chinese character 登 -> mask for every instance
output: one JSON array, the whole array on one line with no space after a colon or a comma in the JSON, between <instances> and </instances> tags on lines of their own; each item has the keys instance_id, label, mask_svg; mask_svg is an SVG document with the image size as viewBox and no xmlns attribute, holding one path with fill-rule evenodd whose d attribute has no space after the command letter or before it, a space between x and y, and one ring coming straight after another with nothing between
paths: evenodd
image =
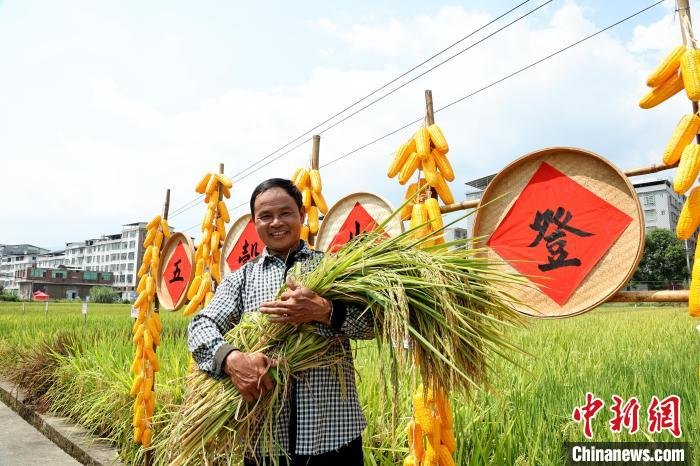
<instances>
[{"instance_id":1,"label":"chinese character \u767b","mask_svg":"<svg viewBox=\"0 0 700 466\"><path fill-rule=\"evenodd\" d=\"M623 399L617 395L613 395L612 398L614 403L610 410L616 415L609 422L611 432L620 433L623 426L631 434L636 433L639 429L639 415L640 405L636 397L632 397L623 405Z\"/></svg>"},{"instance_id":2,"label":"chinese character \u767b","mask_svg":"<svg viewBox=\"0 0 700 466\"><path fill-rule=\"evenodd\" d=\"M172 278L169 281L169 283L173 283L179 281L184 281L184 279L181 275L181 270L179 266L180 263L182 259L178 259L174 264L175 269L174 269Z\"/></svg>"},{"instance_id":3,"label":"chinese character \u767b","mask_svg":"<svg viewBox=\"0 0 700 466\"><path fill-rule=\"evenodd\" d=\"M537 237L528 247L535 247L544 239L546 244L546 248L549 254L548 263L544 264L539 264L538 267L541 271L549 271L558 268L568 266L581 266L581 261L577 258L567 259L568 253L565 249L567 242L564 238L566 237L568 232L581 237L593 236L593 233L589 233L569 225L569 222L572 218L572 213L559 206L555 212L548 208L544 213L537 211L533 224L529 225L531 229L537 232ZM557 228L550 234L546 235L551 224Z\"/></svg>"},{"instance_id":4,"label":"chinese character \u767b","mask_svg":"<svg viewBox=\"0 0 700 466\"><path fill-rule=\"evenodd\" d=\"M678 438L681 436L680 417L680 398L676 395L671 395L660 401L655 394L652 398L651 403L648 409L648 419L649 433L659 433L664 430L668 430L674 437Z\"/></svg>"},{"instance_id":5,"label":"chinese character \u767b","mask_svg":"<svg viewBox=\"0 0 700 466\"><path fill-rule=\"evenodd\" d=\"M591 392L586 393L586 401L585 405L575 408L572 414L572 419L579 423L582 421L584 422L584 435L589 439L593 437L591 425L591 420L595 417L599 410L603 408L604 402L600 399L594 396Z\"/></svg>"}]
</instances>

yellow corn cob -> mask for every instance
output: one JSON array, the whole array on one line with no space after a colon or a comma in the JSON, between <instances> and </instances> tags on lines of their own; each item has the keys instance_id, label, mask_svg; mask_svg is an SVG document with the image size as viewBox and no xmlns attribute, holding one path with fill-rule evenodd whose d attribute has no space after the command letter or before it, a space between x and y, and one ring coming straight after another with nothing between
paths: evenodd
<instances>
[{"instance_id":1,"label":"yellow corn cob","mask_svg":"<svg viewBox=\"0 0 700 466\"><path fill-rule=\"evenodd\" d=\"M217 181L223 186L229 189L233 187L232 181L226 176L222 174L216 174Z\"/></svg>"},{"instance_id":2,"label":"yellow corn cob","mask_svg":"<svg viewBox=\"0 0 700 466\"><path fill-rule=\"evenodd\" d=\"M410 455L407 455L403 462L403 466L418 466L419 464L419 460L418 462L413 454L408 454Z\"/></svg>"},{"instance_id":3,"label":"yellow corn cob","mask_svg":"<svg viewBox=\"0 0 700 466\"><path fill-rule=\"evenodd\" d=\"M318 191L313 191L311 192L313 202L318 209L320 213L325 214L328 212L328 207L322 192Z\"/></svg>"},{"instance_id":4,"label":"yellow corn cob","mask_svg":"<svg viewBox=\"0 0 700 466\"><path fill-rule=\"evenodd\" d=\"M303 241L308 242L309 232L309 228L307 225L303 225L301 229L300 235L300 239L305 240Z\"/></svg>"},{"instance_id":5,"label":"yellow corn cob","mask_svg":"<svg viewBox=\"0 0 700 466\"><path fill-rule=\"evenodd\" d=\"M308 209L311 205L311 192L310 188L307 187L302 190L302 203L305 209Z\"/></svg>"},{"instance_id":6,"label":"yellow corn cob","mask_svg":"<svg viewBox=\"0 0 700 466\"><path fill-rule=\"evenodd\" d=\"M220 237L223 239L227 238L226 237L226 227L221 217L216 218L216 230L220 233Z\"/></svg>"},{"instance_id":7,"label":"yellow corn cob","mask_svg":"<svg viewBox=\"0 0 700 466\"><path fill-rule=\"evenodd\" d=\"M171 234L170 229L168 223L166 219L162 219L161 222L161 229L165 238L169 238Z\"/></svg>"},{"instance_id":8,"label":"yellow corn cob","mask_svg":"<svg viewBox=\"0 0 700 466\"><path fill-rule=\"evenodd\" d=\"M665 81L657 87L654 88L643 97L639 103L639 106L644 109L649 109L663 102L682 90L684 85L681 77L679 73L675 73Z\"/></svg>"},{"instance_id":9,"label":"yellow corn cob","mask_svg":"<svg viewBox=\"0 0 700 466\"><path fill-rule=\"evenodd\" d=\"M159 230L158 230L155 237L154 242L156 249L160 251L164 237L164 233Z\"/></svg>"},{"instance_id":10,"label":"yellow corn cob","mask_svg":"<svg viewBox=\"0 0 700 466\"><path fill-rule=\"evenodd\" d=\"M424 173L425 177L429 184L434 185L437 181L437 177L438 173L434 158L430 155L421 161L421 166Z\"/></svg>"},{"instance_id":11,"label":"yellow corn cob","mask_svg":"<svg viewBox=\"0 0 700 466\"><path fill-rule=\"evenodd\" d=\"M193 298L188 304L183 312L183 316L186 317L190 316L197 312L198 309L200 304L200 301L195 301Z\"/></svg>"},{"instance_id":12,"label":"yellow corn cob","mask_svg":"<svg viewBox=\"0 0 700 466\"><path fill-rule=\"evenodd\" d=\"M689 315L692 317L700 317L700 279L693 278L691 282L690 288L689 301ZM698 274L700 274L700 266L699 261L696 260L693 266L693 276L698 268Z\"/></svg>"},{"instance_id":13,"label":"yellow corn cob","mask_svg":"<svg viewBox=\"0 0 700 466\"><path fill-rule=\"evenodd\" d=\"M422 461L424 456L423 437L423 431L420 425L411 420L412 427L413 426L409 439L412 439L412 451L415 456L417 461Z\"/></svg>"},{"instance_id":14,"label":"yellow corn cob","mask_svg":"<svg viewBox=\"0 0 700 466\"><path fill-rule=\"evenodd\" d=\"M211 196L212 194L215 190L218 184L218 182L217 177L213 174L212 174L209 179L205 189L205 192L207 196Z\"/></svg>"},{"instance_id":15,"label":"yellow corn cob","mask_svg":"<svg viewBox=\"0 0 700 466\"><path fill-rule=\"evenodd\" d=\"M196 294L199 288L199 286L201 282L201 277L202 276L198 275L194 277L194 278L190 284L190 285L187 292L187 299L192 300Z\"/></svg>"},{"instance_id":16,"label":"yellow corn cob","mask_svg":"<svg viewBox=\"0 0 700 466\"><path fill-rule=\"evenodd\" d=\"M438 457L438 461L440 466L455 466L455 463L451 453L445 445L441 445L435 449Z\"/></svg>"},{"instance_id":17,"label":"yellow corn cob","mask_svg":"<svg viewBox=\"0 0 700 466\"><path fill-rule=\"evenodd\" d=\"M141 371L142 365L142 358L138 356L136 357L135 357L132 363L130 370L132 373L136 374Z\"/></svg>"},{"instance_id":18,"label":"yellow corn cob","mask_svg":"<svg viewBox=\"0 0 700 466\"><path fill-rule=\"evenodd\" d=\"M432 416L433 427L429 435L427 436L428 442L433 448L436 452L441 444L441 432L440 421L438 416Z\"/></svg>"},{"instance_id":19,"label":"yellow corn cob","mask_svg":"<svg viewBox=\"0 0 700 466\"><path fill-rule=\"evenodd\" d=\"M402 185L406 183L410 178L419 166L420 160L416 152L412 152L409 156L406 162L403 166L400 172L399 177L399 183Z\"/></svg>"},{"instance_id":20,"label":"yellow corn cob","mask_svg":"<svg viewBox=\"0 0 700 466\"><path fill-rule=\"evenodd\" d=\"M205 295L204 305L205 307L209 305L210 301L213 299L214 293L211 291Z\"/></svg>"},{"instance_id":21,"label":"yellow corn cob","mask_svg":"<svg viewBox=\"0 0 700 466\"><path fill-rule=\"evenodd\" d=\"M143 433L141 439L141 444L142 444L144 448L149 448L151 444L151 440L152 434L151 429L147 428L143 430Z\"/></svg>"},{"instance_id":22,"label":"yellow corn cob","mask_svg":"<svg viewBox=\"0 0 700 466\"><path fill-rule=\"evenodd\" d=\"M142 402L137 404L135 404L132 424L134 427L142 425L142 421L145 415L145 408Z\"/></svg>"},{"instance_id":23,"label":"yellow corn cob","mask_svg":"<svg viewBox=\"0 0 700 466\"><path fill-rule=\"evenodd\" d=\"M685 51L685 47L681 45L676 47L669 53L649 76L647 79L647 86L652 87L656 87L665 81L675 73L677 73L680 65L680 60Z\"/></svg>"},{"instance_id":24,"label":"yellow corn cob","mask_svg":"<svg viewBox=\"0 0 700 466\"><path fill-rule=\"evenodd\" d=\"M219 244L221 239L218 231L213 231L211 235L210 245L210 249L213 251L219 248Z\"/></svg>"},{"instance_id":25,"label":"yellow corn cob","mask_svg":"<svg viewBox=\"0 0 700 466\"><path fill-rule=\"evenodd\" d=\"M149 230L148 229L146 236L144 240L143 245L144 248L148 248L152 243L155 238L156 231L153 229Z\"/></svg>"},{"instance_id":26,"label":"yellow corn cob","mask_svg":"<svg viewBox=\"0 0 700 466\"><path fill-rule=\"evenodd\" d=\"M146 279L147 281L147 275L143 275L140 279L136 289L136 292L139 293L145 289Z\"/></svg>"},{"instance_id":27,"label":"yellow corn cob","mask_svg":"<svg viewBox=\"0 0 700 466\"><path fill-rule=\"evenodd\" d=\"M679 160L683 150L688 144L692 142L700 129L700 118L695 114L689 114L683 116L677 126L671 138L667 144L663 154L663 162L667 165L673 165Z\"/></svg>"},{"instance_id":28,"label":"yellow corn cob","mask_svg":"<svg viewBox=\"0 0 700 466\"><path fill-rule=\"evenodd\" d=\"M435 450L429 444L426 449L426 452L424 460L421 464L427 466L439 466L439 458Z\"/></svg>"},{"instance_id":29,"label":"yellow corn cob","mask_svg":"<svg viewBox=\"0 0 700 466\"><path fill-rule=\"evenodd\" d=\"M217 206L219 215L223 220L226 224L227 223L231 220L230 219L229 213L225 203L223 201L219 201Z\"/></svg>"},{"instance_id":30,"label":"yellow corn cob","mask_svg":"<svg viewBox=\"0 0 700 466\"><path fill-rule=\"evenodd\" d=\"M136 444L140 444L142 442L141 441L143 430L140 426L136 426L138 427L134 427L134 441Z\"/></svg>"},{"instance_id":31,"label":"yellow corn cob","mask_svg":"<svg viewBox=\"0 0 700 466\"><path fill-rule=\"evenodd\" d=\"M197 276L202 275L204 267L204 259L201 259L201 258L197 260L195 268L195 275Z\"/></svg>"},{"instance_id":32,"label":"yellow corn cob","mask_svg":"<svg viewBox=\"0 0 700 466\"><path fill-rule=\"evenodd\" d=\"M423 432L427 435L431 434L434 427L433 416L428 405L426 403L421 388L413 395L412 402L413 400L414 418L416 423L419 424Z\"/></svg>"},{"instance_id":33,"label":"yellow corn cob","mask_svg":"<svg viewBox=\"0 0 700 466\"><path fill-rule=\"evenodd\" d=\"M441 440L442 444L446 446L451 454L456 451L456 440L453 433L452 429L448 428L443 428L441 431Z\"/></svg>"},{"instance_id":34,"label":"yellow corn cob","mask_svg":"<svg viewBox=\"0 0 700 466\"><path fill-rule=\"evenodd\" d=\"M413 205L412 210L410 229L417 228L414 232L415 238L422 238L430 234L430 229L429 224L425 223L428 221L427 211L425 205L422 203L418 203Z\"/></svg>"},{"instance_id":35,"label":"yellow corn cob","mask_svg":"<svg viewBox=\"0 0 700 466\"><path fill-rule=\"evenodd\" d=\"M436 184L431 185L436 189L437 193L442 200L446 204L450 204L454 203L454 198L451 191L444 178L438 172L437 180Z\"/></svg>"},{"instance_id":36,"label":"yellow corn cob","mask_svg":"<svg viewBox=\"0 0 700 466\"><path fill-rule=\"evenodd\" d=\"M220 250L216 251L217 256L214 261L212 265L211 272L211 274L213 278L216 282L217 284L221 283L220 260ZM208 304L207 302L205 305Z\"/></svg>"},{"instance_id":37,"label":"yellow corn cob","mask_svg":"<svg viewBox=\"0 0 700 466\"><path fill-rule=\"evenodd\" d=\"M680 60L680 66L683 83L687 94L690 100L695 101L700 100L700 50L694 49L687 49L683 54Z\"/></svg>"},{"instance_id":38,"label":"yellow corn cob","mask_svg":"<svg viewBox=\"0 0 700 466\"><path fill-rule=\"evenodd\" d=\"M157 215L147 224L146 229L149 230L153 230L159 225L161 220L161 215Z\"/></svg>"},{"instance_id":39,"label":"yellow corn cob","mask_svg":"<svg viewBox=\"0 0 700 466\"><path fill-rule=\"evenodd\" d=\"M675 191L679 194L684 194L693 184L698 176L698 172L700 171L700 144L691 143L683 150L680 163L675 174L673 186Z\"/></svg>"},{"instance_id":40,"label":"yellow corn cob","mask_svg":"<svg viewBox=\"0 0 700 466\"><path fill-rule=\"evenodd\" d=\"M312 191L317 192L321 192L322 188L322 183L320 174L318 170L316 169L312 169L309 171L310 183Z\"/></svg>"},{"instance_id":41,"label":"yellow corn cob","mask_svg":"<svg viewBox=\"0 0 700 466\"><path fill-rule=\"evenodd\" d=\"M138 374L140 375L137 375L132 384L130 392L131 396L135 396L139 390L140 390L143 383L144 379L142 374Z\"/></svg>"},{"instance_id":42,"label":"yellow corn cob","mask_svg":"<svg viewBox=\"0 0 700 466\"><path fill-rule=\"evenodd\" d=\"M138 296L134 303L134 307L138 308L146 299L147 301L148 296L146 292L146 290L143 290Z\"/></svg>"},{"instance_id":43,"label":"yellow corn cob","mask_svg":"<svg viewBox=\"0 0 700 466\"><path fill-rule=\"evenodd\" d=\"M442 154L436 150L433 150L432 155L435 161L437 168L443 177L447 181L453 181L455 177L453 169L446 155Z\"/></svg>"},{"instance_id":44,"label":"yellow corn cob","mask_svg":"<svg viewBox=\"0 0 700 466\"><path fill-rule=\"evenodd\" d=\"M441 421L441 425L451 430L453 426L453 416L452 411L449 400L442 388L438 393L436 400L436 404Z\"/></svg>"},{"instance_id":45,"label":"yellow corn cob","mask_svg":"<svg viewBox=\"0 0 700 466\"><path fill-rule=\"evenodd\" d=\"M294 173L291 178L291 180L296 186L296 181L300 174L303 169L304 171L304 168L300 167L296 169L295 169Z\"/></svg>"},{"instance_id":46,"label":"yellow corn cob","mask_svg":"<svg viewBox=\"0 0 700 466\"><path fill-rule=\"evenodd\" d=\"M696 186L691 191L684 203L676 226L676 234L679 239L684 240L689 239L694 233L700 225L700 186Z\"/></svg>"},{"instance_id":47,"label":"yellow corn cob","mask_svg":"<svg viewBox=\"0 0 700 466\"><path fill-rule=\"evenodd\" d=\"M204 194L206 192L206 188L209 182L212 175L211 173L206 173L201 179L197 185L196 186L195 191L200 194Z\"/></svg>"},{"instance_id":48,"label":"yellow corn cob","mask_svg":"<svg viewBox=\"0 0 700 466\"><path fill-rule=\"evenodd\" d=\"M305 188L310 185L309 184L310 178L309 173L306 169L302 169L297 177L295 183L300 190L304 189Z\"/></svg>"},{"instance_id":49,"label":"yellow corn cob","mask_svg":"<svg viewBox=\"0 0 700 466\"><path fill-rule=\"evenodd\" d=\"M430 221L431 229L433 231L437 231L443 227L442 213L440 212L440 208L437 199L433 198L430 198L425 201L427 216Z\"/></svg>"},{"instance_id":50,"label":"yellow corn cob","mask_svg":"<svg viewBox=\"0 0 700 466\"><path fill-rule=\"evenodd\" d=\"M432 142L436 150L440 153L444 155L449 151L449 147L441 129L438 125L434 124L427 128Z\"/></svg>"},{"instance_id":51,"label":"yellow corn cob","mask_svg":"<svg viewBox=\"0 0 700 466\"><path fill-rule=\"evenodd\" d=\"M416 144L416 152L419 158L422 160L428 157L431 151L430 146L430 134L427 128L421 126L417 131L414 137Z\"/></svg>"},{"instance_id":52,"label":"yellow corn cob","mask_svg":"<svg viewBox=\"0 0 700 466\"><path fill-rule=\"evenodd\" d=\"M142 338L144 330L145 330L146 326L142 323L138 325L137 329L132 338L133 343L135 344Z\"/></svg>"},{"instance_id":53,"label":"yellow corn cob","mask_svg":"<svg viewBox=\"0 0 700 466\"><path fill-rule=\"evenodd\" d=\"M226 198L230 198L231 195L230 190L230 189L224 186L222 186L221 189L222 195Z\"/></svg>"},{"instance_id":54,"label":"yellow corn cob","mask_svg":"<svg viewBox=\"0 0 700 466\"><path fill-rule=\"evenodd\" d=\"M318 232L319 222L318 208L312 205L307 211L309 230L310 234L314 234L314 235Z\"/></svg>"},{"instance_id":55,"label":"yellow corn cob","mask_svg":"<svg viewBox=\"0 0 700 466\"><path fill-rule=\"evenodd\" d=\"M397 175L405 164L408 159L409 155L415 151L415 140L412 136L408 141L404 142L398 149L390 166L387 172L387 177L392 178Z\"/></svg>"}]
</instances>

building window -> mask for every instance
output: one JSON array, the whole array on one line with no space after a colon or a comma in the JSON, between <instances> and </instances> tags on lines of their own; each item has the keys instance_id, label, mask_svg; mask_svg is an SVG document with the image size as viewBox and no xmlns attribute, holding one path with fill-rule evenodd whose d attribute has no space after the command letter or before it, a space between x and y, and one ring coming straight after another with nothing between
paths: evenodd
<instances>
[{"instance_id":1,"label":"building window","mask_svg":"<svg viewBox=\"0 0 700 466\"><path fill-rule=\"evenodd\" d=\"M127 264L127 270L132 271L134 270L134 263L132 262Z\"/></svg>"},{"instance_id":2,"label":"building window","mask_svg":"<svg viewBox=\"0 0 700 466\"><path fill-rule=\"evenodd\" d=\"M651 195L645 195L643 199L644 203L644 206L655 206L655 198L653 194Z\"/></svg>"},{"instance_id":3,"label":"building window","mask_svg":"<svg viewBox=\"0 0 700 466\"><path fill-rule=\"evenodd\" d=\"M657 219L657 214L655 210L644 210L644 214L646 221L651 222L655 222Z\"/></svg>"},{"instance_id":4,"label":"building window","mask_svg":"<svg viewBox=\"0 0 700 466\"><path fill-rule=\"evenodd\" d=\"M129 243L129 247L133 249L134 247L135 249L136 243L135 241L134 241L130 241Z\"/></svg>"},{"instance_id":5,"label":"building window","mask_svg":"<svg viewBox=\"0 0 700 466\"><path fill-rule=\"evenodd\" d=\"M135 257L135 253L133 252L129 252L127 257L128 257L129 260L133 260Z\"/></svg>"},{"instance_id":6,"label":"building window","mask_svg":"<svg viewBox=\"0 0 700 466\"><path fill-rule=\"evenodd\" d=\"M133 274L127 274L127 283L132 283L133 281Z\"/></svg>"},{"instance_id":7,"label":"building window","mask_svg":"<svg viewBox=\"0 0 700 466\"><path fill-rule=\"evenodd\" d=\"M98 278L98 273L93 271L84 271L83 274L83 279L86 281L96 281Z\"/></svg>"}]
</instances>

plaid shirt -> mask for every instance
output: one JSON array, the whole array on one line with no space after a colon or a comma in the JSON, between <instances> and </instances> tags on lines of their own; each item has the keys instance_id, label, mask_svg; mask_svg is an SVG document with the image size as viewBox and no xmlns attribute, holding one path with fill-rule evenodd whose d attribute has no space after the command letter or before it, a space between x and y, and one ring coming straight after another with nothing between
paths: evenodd
<instances>
[{"instance_id":1,"label":"plaid shirt","mask_svg":"<svg viewBox=\"0 0 700 466\"><path fill-rule=\"evenodd\" d=\"M266 247L258 260L249 262L236 271L228 274L217 289L215 295L209 305L194 317L189 326L188 346L200 369L217 379L226 379L226 374L222 372L222 364L227 354L234 348L224 341L223 336L240 321L242 312L256 311L262 302L274 300L285 277L287 266L282 259L269 253ZM297 435L295 453L299 455L316 455L336 449L359 437L366 426L366 421L360 407L355 384L355 373L348 339L342 339L341 343L347 356L346 370L333 372L328 368L313 369L300 374L296 385L297 409ZM371 313L352 305L342 305L345 315L343 319L332 318L332 327L316 322L318 334L328 336L343 336L356 339L374 339L374 323ZM276 421L275 429L280 446L285 451L289 451L289 405L284 403L280 417ZM324 253L310 250L303 241L296 254L296 261L301 263L302 271L314 270ZM341 387L346 388L345 398L341 394ZM338 377L344 378L343 383L339 382Z\"/></svg>"}]
</instances>

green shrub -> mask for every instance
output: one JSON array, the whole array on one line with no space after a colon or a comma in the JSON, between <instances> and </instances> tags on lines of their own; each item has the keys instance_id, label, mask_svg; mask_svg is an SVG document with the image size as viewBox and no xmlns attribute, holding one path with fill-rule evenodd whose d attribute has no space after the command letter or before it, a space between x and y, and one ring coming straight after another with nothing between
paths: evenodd
<instances>
[{"instance_id":1,"label":"green shrub","mask_svg":"<svg viewBox=\"0 0 700 466\"><path fill-rule=\"evenodd\" d=\"M114 303L119 301L119 296L117 292L112 288L107 286L95 286L90 288L90 301L96 303Z\"/></svg>"}]
</instances>

